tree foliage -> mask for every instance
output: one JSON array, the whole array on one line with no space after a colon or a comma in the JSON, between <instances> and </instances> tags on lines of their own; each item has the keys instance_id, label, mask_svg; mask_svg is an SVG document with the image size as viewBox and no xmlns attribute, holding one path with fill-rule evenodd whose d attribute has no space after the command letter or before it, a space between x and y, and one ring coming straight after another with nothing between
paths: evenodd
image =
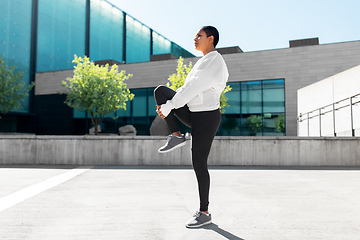
<instances>
[{"instance_id":1,"label":"tree foliage","mask_svg":"<svg viewBox=\"0 0 360 240\"><path fill-rule=\"evenodd\" d=\"M25 82L21 81L23 77L24 73L15 71L16 67L11 65L10 69L0 55L0 113L5 114L12 110L22 109L23 107L22 103L24 102L24 98L29 95L28 93L34 85L34 82L25 87Z\"/></svg>"},{"instance_id":2,"label":"tree foliage","mask_svg":"<svg viewBox=\"0 0 360 240\"><path fill-rule=\"evenodd\" d=\"M190 61L188 66L183 63L183 57L180 57L177 62L178 63L176 71L177 72L171 75L170 75L168 79L170 82L166 84L168 87L174 90L176 90L182 86L184 85L186 77L188 75L192 68L192 61L191 63Z\"/></svg>"},{"instance_id":3,"label":"tree foliage","mask_svg":"<svg viewBox=\"0 0 360 240\"><path fill-rule=\"evenodd\" d=\"M63 86L68 89L65 103L69 106L74 108L79 111L86 111L91 117L92 122L95 128L95 134L97 134L98 125L101 123L105 116L115 112L120 109L126 109L126 102L134 98L134 94L129 91L125 82L123 82L133 76L131 74L125 75L125 71L118 72L118 66L114 65L109 68L109 65L102 66L96 65L86 57L82 58L75 55L73 62L77 64L74 70L74 76L63 82Z\"/></svg>"},{"instance_id":4,"label":"tree foliage","mask_svg":"<svg viewBox=\"0 0 360 240\"><path fill-rule=\"evenodd\" d=\"M262 117L258 115L252 115L248 117L245 123L245 127L251 131L254 135L261 129L263 124L262 121Z\"/></svg>"},{"instance_id":5,"label":"tree foliage","mask_svg":"<svg viewBox=\"0 0 360 240\"><path fill-rule=\"evenodd\" d=\"M175 73L169 76L168 80L171 81L166 84L170 89L176 90L182 86L184 85L187 76L193 67L191 62L190 61L188 66L183 63L183 57L178 58L178 65ZM228 99L225 95L225 93L231 91L231 86L227 85L220 96L220 109L221 113L225 113L224 107L229 107L228 102L227 104Z\"/></svg>"},{"instance_id":6,"label":"tree foliage","mask_svg":"<svg viewBox=\"0 0 360 240\"><path fill-rule=\"evenodd\" d=\"M285 133L285 118L284 114L279 114L278 117L276 117L274 121L274 125L278 132L283 133Z\"/></svg>"}]
</instances>

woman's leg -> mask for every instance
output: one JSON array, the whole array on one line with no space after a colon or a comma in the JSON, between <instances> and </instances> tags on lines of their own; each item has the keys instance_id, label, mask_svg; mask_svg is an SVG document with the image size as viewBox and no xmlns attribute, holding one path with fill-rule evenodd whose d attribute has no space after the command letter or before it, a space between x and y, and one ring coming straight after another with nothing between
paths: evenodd
<instances>
[{"instance_id":1,"label":"woman's leg","mask_svg":"<svg viewBox=\"0 0 360 240\"><path fill-rule=\"evenodd\" d=\"M191 126L190 117L190 112L186 104L184 107L177 109L173 109L170 113L165 119L166 122L169 128L171 133L173 133L179 131L179 128L177 124L175 116L183 123L189 127ZM161 105L166 103L167 100L171 100L176 93L177 92L163 85L159 85L154 91L154 95L157 105Z\"/></svg>"},{"instance_id":2,"label":"woman's leg","mask_svg":"<svg viewBox=\"0 0 360 240\"><path fill-rule=\"evenodd\" d=\"M208 170L207 161L213 140L219 127L221 120L221 114L219 110L212 111L196 112L191 112L191 122L192 126L191 130L192 138L192 159L193 167L197 177L199 194L200 200L200 211L206 212L208 210L209 198L210 178Z\"/></svg>"}]
</instances>

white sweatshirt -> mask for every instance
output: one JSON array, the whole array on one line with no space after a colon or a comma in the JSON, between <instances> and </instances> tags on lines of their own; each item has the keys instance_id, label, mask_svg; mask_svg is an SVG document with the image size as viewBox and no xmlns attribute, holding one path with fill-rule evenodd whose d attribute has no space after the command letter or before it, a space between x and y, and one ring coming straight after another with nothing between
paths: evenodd
<instances>
[{"instance_id":1,"label":"white sweatshirt","mask_svg":"<svg viewBox=\"0 0 360 240\"><path fill-rule=\"evenodd\" d=\"M197 61L188 75L183 86L176 90L176 93L172 99L167 101L165 104L161 105L161 111L164 116L166 116L170 113L172 109L177 109L182 107L187 104L191 112L209 111L218 109L220 105L220 96L226 85L229 76L227 67L225 62L221 55L216 50L208 53Z\"/></svg>"}]
</instances>

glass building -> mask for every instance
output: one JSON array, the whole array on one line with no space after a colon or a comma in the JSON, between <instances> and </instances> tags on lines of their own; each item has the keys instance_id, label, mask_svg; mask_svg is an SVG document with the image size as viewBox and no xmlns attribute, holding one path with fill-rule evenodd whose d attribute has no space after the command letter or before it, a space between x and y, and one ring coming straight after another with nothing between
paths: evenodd
<instances>
[{"instance_id":1,"label":"glass building","mask_svg":"<svg viewBox=\"0 0 360 240\"><path fill-rule=\"evenodd\" d=\"M87 55L92 61L105 60L111 60L124 64L150 61L151 55L166 54L171 54L177 57L194 57L191 53L187 51L121 10L104 0L0 0L0 54L9 66L16 66L18 71L24 72L23 80L27 85L34 80L36 73L72 69L74 55L82 56ZM47 120L46 113L43 109L50 105L55 106L61 106L65 100L63 96L55 96L41 97L35 96L33 89L24 100L23 109L11 112L3 116L0 120L0 132L25 132L41 134L60 134L61 130L50 132L41 128ZM74 118L74 123L68 123L74 125L72 133L77 133L76 120L81 114L74 113L70 118ZM136 93L137 97L134 102L143 102L142 92ZM141 115L138 111L144 111L140 109L130 113L136 118ZM54 126L65 122L60 117L58 122L54 122ZM67 114L69 110L64 113L60 110L59 114ZM125 112L123 117L128 117Z\"/></svg>"},{"instance_id":2,"label":"glass building","mask_svg":"<svg viewBox=\"0 0 360 240\"><path fill-rule=\"evenodd\" d=\"M171 54L176 57L195 57L191 53L104 0L1 0L0 5L0 53L9 66L16 65L18 70L25 73L22 80L27 84L35 80L35 74L45 72L55 72L72 69L74 55L82 56L87 55L93 61L99 61L110 60L122 64L149 62L152 55ZM270 136L287 134L277 132L273 121L281 114L285 114L285 100L284 79L275 79L256 81L245 81L237 82L233 80L229 84L233 90L226 94L230 106L225 109L218 135ZM65 96L57 94L37 96L32 90L24 102L22 110L14 111L2 116L0 120L0 132L23 132L41 134L86 134L91 127L91 120L85 112L79 112L70 108L64 104ZM130 124L136 128L138 135L148 135L150 127L156 115L154 110L155 102L153 95L154 87L130 89L135 95L134 99L127 104L127 110L120 110L105 118L101 126L103 132L116 133L119 127ZM118 116L116 120L112 120L112 116ZM183 126L182 131L190 131Z\"/></svg>"}]
</instances>

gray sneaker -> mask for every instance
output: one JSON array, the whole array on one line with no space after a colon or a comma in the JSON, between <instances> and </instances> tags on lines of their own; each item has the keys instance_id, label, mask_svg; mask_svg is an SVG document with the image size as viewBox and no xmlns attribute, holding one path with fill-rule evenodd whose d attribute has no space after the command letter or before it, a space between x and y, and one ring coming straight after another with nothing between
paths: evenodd
<instances>
[{"instance_id":1,"label":"gray sneaker","mask_svg":"<svg viewBox=\"0 0 360 240\"><path fill-rule=\"evenodd\" d=\"M171 151L177 148L184 146L186 144L186 140L184 135L183 134L181 138L173 135L169 135L169 136L165 145L158 150L159 153L166 153Z\"/></svg>"},{"instance_id":2,"label":"gray sneaker","mask_svg":"<svg viewBox=\"0 0 360 240\"><path fill-rule=\"evenodd\" d=\"M211 214L208 215L202 212L198 211L197 211L193 217L188 221L187 220L186 227L189 228L195 228L200 227L205 225L210 224L212 223L211 216Z\"/></svg>"}]
</instances>

